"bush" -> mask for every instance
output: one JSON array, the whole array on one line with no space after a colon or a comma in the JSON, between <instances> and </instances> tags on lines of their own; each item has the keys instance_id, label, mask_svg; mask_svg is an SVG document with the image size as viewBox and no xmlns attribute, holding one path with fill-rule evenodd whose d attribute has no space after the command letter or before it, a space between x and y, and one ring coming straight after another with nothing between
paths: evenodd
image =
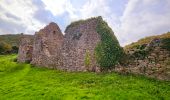
<instances>
[{"instance_id":1,"label":"bush","mask_svg":"<svg viewBox=\"0 0 170 100\"><path fill-rule=\"evenodd\" d=\"M149 51L144 49L142 50L138 49L140 50L137 49L134 53L135 58L145 59L145 58L149 53Z\"/></svg>"},{"instance_id":2,"label":"bush","mask_svg":"<svg viewBox=\"0 0 170 100\"><path fill-rule=\"evenodd\" d=\"M11 45L6 43L7 42L0 41L0 54L9 54L12 49L12 46Z\"/></svg>"},{"instance_id":3,"label":"bush","mask_svg":"<svg viewBox=\"0 0 170 100\"><path fill-rule=\"evenodd\" d=\"M117 39L114 35L113 31L112 30L107 24L108 23L104 22L102 18L100 16L98 19L98 24L96 30L97 28L97 33L99 34L101 38L101 42L98 43L95 49L95 54L97 62L100 66L100 67L104 69L108 69L115 66L119 61L122 54L123 49L121 48Z\"/></svg>"},{"instance_id":4,"label":"bush","mask_svg":"<svg viewBox=\"0 0 170 100\"><path fill-rule=\"evenodd\" d=\"M12 51L10 52L18 54L16 53L18 53L18 49L20 49L16 46L12 46Z\"/></svg>"},{"instance_id":5,"label":"bush","mask_svg":"<svg viewBox=\"0 0 170 100\"><path fill-rule=\"evenodd\" d=\"M170 51L170 38L164 38L166 39L162 39L162 41L161 41L163 45L161 47L169 51Z\"/></svg>"}]
</instances>

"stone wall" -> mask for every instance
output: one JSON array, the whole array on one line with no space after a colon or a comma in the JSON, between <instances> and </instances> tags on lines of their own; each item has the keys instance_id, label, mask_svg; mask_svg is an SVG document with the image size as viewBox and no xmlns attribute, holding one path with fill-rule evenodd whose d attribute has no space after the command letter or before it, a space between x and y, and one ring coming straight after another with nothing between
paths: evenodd
<instances>
[{"instance_id":1,"label":"stone wall","mask_svg":"<svg viewBox=\"0 0 170 100\"><path fill-rule=\"evenodd\" d=\"M97 44L100 40L100 36L99 35L96 31L97 23L97 18L93 18L85 21L77 22L77 25L75 25L75 23L66 29L65 33L64 43L62 51L63 59L63 68L70 71L84 71L88 70L93 71L97 70L97 66L96 61L94 55L94 50ZM85 66L85 56L87 52L89 52L90 60L90 64L89 66Z\"/></svg>"},{"instance_id":2,"label":"stone wall","mask_svg":"<svg viewBox=\"0 0 170 100\"><path fill-rule=\"evenodd\" d=\"M95 53L94 51L96 46L101 40L100 36L97 32L98 18L100 18L101 17L93 18L85 20L78 21L71 24L66 28L65 32L65 36L64 37L60 29L56 23L51 23L42 29L38 32L36 32L34 36L34 40L33 45L30 39L31 38L22 37L19 49L18 60L18 62L30 62L31 60L31 64L38 66L41 66L50 68L54 68L62 70L73 71L100 71L100 70L96 61L95 57ZM131 49L127 51L123 60L116 65L115 69L111 69L112 72L112 70L123 73L130 73L146 75L146 76L153 77L164 80L170 80L170 50L162 47L164 45L161 39L157 38L158 39L154 39L149 43L140 45L140 47L136 49ZM85 63L85 59L87 52L90 60L90 64L87 66Z\"/></svg>"},{"instance_id":3,"label":"stone wall","mask_svg":"<svg viewBox=\"0 0 170 100\"><path fill-rule=\"evenodd\" d=\"M64 38L62 33L60 29L57 24L52 22L53 23L51 23L42 29L38 32L35 33L33 47L33 52L31 64L39 66L48 67L52 68L56 67L58 67L54 64L59 61L57 60L55 61L51 60L55 58L53 57L60 57L61 47L63 43Z\"/></svg>"},{"instance_id":4,"label":"stone wall","mask_svg":"<svg viewBox=\"0 0 170 100\"><path fill-rule=\"evenodd\" d=\"M155 78L162 80L170 80L170 51L166 49L162 48L162 45L161 39L154 39L142 49L142 52L140 52L139 52L135 49L129 50L126 54L128 55L127 60L128 58L128 62L125 66L121 65L118 65L115 70L122 73L129 73L140 74ZM145 52L146 53L142 53L143 52ZM140 57L140 53L141 53L141 55ZM145 57L142 57L143 56Z\"/></svg>"},{"instance_id":5,"label":"stone wall","mask_svg":"<svg viewBox=\"0 0 170 100\"><path fill-rule=\"evenodd\" d=\"M32 59L32 49L33 51L32 42L32 36L25 36L22 34L21 36L19 49L18 56L18 60L17 58L18 62L26 63L29 63Z\"/></svg>"},{"instance_id":6,"label":"stone wall","mask_svg":"<svg viewBox=\"0 0 170 100\"><path fill-rule=\"evenodd\" d=\"M34 40L32 48L33 48L32 52L30 53L31 57L30 59L32 64L37 66L41 66L51 68L55 68L63 70L72 71L87 71L85 70L91 71L95 71L99 69L97 66L98 66L96 62L94 50L97 44L100 40L100 36L99 35L96 31L97 24L98 22L98 18L91 18L86 20L80 21L70 24L67 28L65 32L65 36L62 34L57 24L53 23L51 23L42 29L38 32L36 32L34 36ZM89 55L90 61L89 67L85 65L85 56L88 51ZM21 42L21 47L23 48L24 47L22 44L25 42ZM19 55L18 59L22 59L22 58L19 53ZM22 51L27 52L24 50L20 49L20 53ZM17 61L21 62L20 60Z\"/></svg>"}]
</instances>

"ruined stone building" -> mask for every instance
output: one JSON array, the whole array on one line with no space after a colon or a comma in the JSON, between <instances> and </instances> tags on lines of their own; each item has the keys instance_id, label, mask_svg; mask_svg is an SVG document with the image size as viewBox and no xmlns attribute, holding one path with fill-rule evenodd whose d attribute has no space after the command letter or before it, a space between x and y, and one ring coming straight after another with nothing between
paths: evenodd
<instances>
[{"instance_id":1,"label":"ruined stone building","mask_svg":"<svg viewBox=\"0 0 170 100\"><path fill-rule=\"evenodd\" d=\"M130 50L127 52L128 56L128 58L127 56L128 61L127 65L123 66L117 66L115 70L119 72L131 73L144 75L155 78L162 80L170 80L170 65L168 64L170 60L170 52L167 48L167 46L164 42L164 39L163 39L156 38L152 40L147 44L145 44L141 45L139 49L134 48Z\"/></svg>"},{"instance_id":2,"label":"ruined stone building","mask_svg":"<svg viewBox=\"0 0 170 100\"><path fill-rule=\"evenodd\" d=\"M21 34L21 38L20 43L18 55L18 62L20 62L25 63L23 62L30 63L32 60L32 56L33 46L32 48L33 41L33 37L31 36Z\"/></svg>"},{"instance_id":3,"label":"ruined stone building","mask_svg":"<svg viewBox=\"0 0 170 100\"><path fill-rule=\"evenodd\" d=\"M97 18L93 18L83 21L79 21L71 24L66 28L65 32L65 36L64 37L60 29L57 24L52 22L44 28L40 30L41 31L35 33L31 52L29 52L31 63L31 64L50 68L54 68L71 71L85 71L87 68L86 68L84 63L86 51L87 53L88 51L91 59L91 61L90 65L88 69L93 70L93 71L97 70L97 66L96 61L94 55L94 49L99 41L100 41L100 37L98 33L96 31L97 24L98 22L98 18L99 18L103 19L101 17L97 17ZM19 62L23 62L27 59L24 55L23 57L21 56L26 54L26 49L22 47L28 46L29 42L23 42L27 40L28 39L23 38L24 41L20 44L19 52L23 52L24 53L19 53L18 60Z\"/></svg>"},{"instance_id":4,"label":"ruined stone building","mask_svg":"<svg viewBox=\"0 0 170 100\"><path fill-rule=\"evenodd\" d=\"M91 18L86 20L82 20L72 23L68 25L65 31L65 35L63 35L59 27L56 23L51 23L42 29L38 32L37 31L33 37L34 38L26 37L22 36L21 39L19 49L18 58L18 62L22 62L23 63L25 62L30 63L37 66L63 70L70 71L97 71L101 70L99 69L95 55L95 48L98 43L102 40L100 36L101 36L97 31L97 26L99 22L104 20L100 17L95 17L97 18ZM167 49L160 47L164 45L161 39L154 39L149 43L145 45L141 45L139 49L135 49L129 50L126 54L128 55L125 60L123 60L117 64L115 69L113 71L122 72L140 74L141 74L161 79L165 79L170 80L170 75L169 71L170 67L165 65L169 60L170 58L170 50L165 50ZM90 66L86 66L85 61L87 52L90 58L89 65ZM111 29L111 33L113 32ZM120 63L123 62L123 64Z\"/></svg>"},{"instance_id":5,"label":"ruined stone building","mask_svg":"<svg viewBox=\"0 0 170 100\"><path fill-rule=\"evenodd\" d=\"M65 29L65 34L64 43L62 51L64 65L62 66L68 70L73 70L82 71L87 69L84 62L85 62L85 55L88 51L91 59L90 65L90 69L88 70L96 70L96 65L97 67L96 61L94 55L94 50L97 44L100 40L100 36L99 35L96 31L97 23L98 23L98 19L97 18L93 18L88 20L80 22L76 22L68 26L66 30Z\"/></svg>"},{"instance_id":6,"label":"ruined stone building","mask_svg":"<svg viewBox=\"0 0 170 100\"><path fill-rule=\"evenodd\" d=\"M60 57L59 55L61 51L60 52L61 48L61 47L63 43L64 37L60 29L57 24L52 22L53 23L51 23L42 29L38 32L35 33L34 37L33 50L32 55L32 59L31 64L39 66L48 67L53 67L51 68L55 67L55 63L59 61L58 60L54 61L52 60L56 57Z\"/></svg>"}]
</instances>

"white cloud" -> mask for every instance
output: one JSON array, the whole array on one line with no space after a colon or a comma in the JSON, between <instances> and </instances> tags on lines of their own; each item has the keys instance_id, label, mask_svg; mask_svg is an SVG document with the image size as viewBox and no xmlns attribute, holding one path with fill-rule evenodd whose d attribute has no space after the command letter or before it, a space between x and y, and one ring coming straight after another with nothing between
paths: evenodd
<instances>
[{"instance_id":1,"label":"white cloud","mask_svg":"<svg viewBox=\"0 0 170 100\"><path fill-rule=\"evenodd\" d=\"M50 11L52 12L52 14L56 16L56 15L60 15L64 13L67 7L67 3L70 1L66 0L42 0L42 1L45 5L46 7L45 8Z\"/></svg>"},{"instance_id":2,"label":"white cloud","mask_svg":"<svg viewBox=\"0 0 170 100\"><path fill-rule=\"evenodd\" d=\"M46 9L50 11L54 16L58 16L63 14L66 13L69 15L63 19L65 21L65 25L67 25L73 21L79 20L81 19L85 19L90 17L99 16L103 16L105 20L107 20L111 21L111 19L115 19L117 17L113 15L115 14L112 14L111 10L108 5L108 4L109 3L104 0L97 0L97 4L95 0L86 0L86 1L83 5L78 8L73 4L72 4L71 0L60 0L62 1L54 0L42 0L46 7ZM113 16L108 16L108 15L112 15Z\"/></svg>"},{"instance_id":3,"label":"white cloud","mask_svg":"<svg viewBox=\"0 0 170 100\"><path fill-rule=\"evenodd\" d=\"M51 19L54 21L60 21L56 23L62 24L62 29L67 26L70 22L91 17L98 16L102 16L104 20L106 20L113 30L118 39L122 46L128 44L146 36L153 35L165 32L170 30L170 21L169 23L170 13L169 11L170 7L170 0L130 0L126 1L126 0L122 1L112 0L89 0L77 1L73 2L73 0L42 0L35 3L43 3L40 7L39 4L34 4L33 0L0 0L0 34L5 33L17 33L19 32L34 33L34 31L37 31L45 25L47 21L43 21L48 19L48 23ZM35 13L39 16L34 17ZM8 24L10 28L11 26L11 30L8 28ZM37 11L41 11L40 13ZM42 20L41 18L42 15Z\"/></svg>"},{"instance_id":4,"label":"white cloud","mask_svg":"<svg viewBox=\"0 0 170 100\"><path fill-rule=\"evenodd\" d=\"M123 15L121 18L121 25L119 29L118 30L119 35L120 33L120 37L123 41L120 42L122 43L120 44L125 45L138 40L141 38L148 36L154 35L156 34L160 34L169 30L170 30L170 24L169 20L170 16L170 12L167 10L170 8L170 4L166 2L168 2L168 0L164 1L160 0L150 0L150 3L149 0L142 0L144 1L138 0L130 0L127 5Z\"/></svg>"},{"instance_id":5,"label":"white cloud","mask_svg":"<svg viewBox=\"0 0 170 100\"><path fill-rule=\"evenodd\" d=\"M0 29L2 30L4 30L0 32L0 34L4 34L3 32L5 31L6 34L11 34L20 33L21 31L17 29L14 29L19 27L15 27L15 25L18 26L25 27L24 33L27 33L32 32L38 29L41 27L42 27L42 23L41 23L33 17L35 12L36 12L37 8L32 2L32 0L1 0L0 2L0 6L2 10L1 9L0 16L1 14L0 19L4 21L4 23L8 23L15 24L10 28L14 28L13 31ZM30 33L32 34L34 33Z\"/></svg>"}]
</instances>

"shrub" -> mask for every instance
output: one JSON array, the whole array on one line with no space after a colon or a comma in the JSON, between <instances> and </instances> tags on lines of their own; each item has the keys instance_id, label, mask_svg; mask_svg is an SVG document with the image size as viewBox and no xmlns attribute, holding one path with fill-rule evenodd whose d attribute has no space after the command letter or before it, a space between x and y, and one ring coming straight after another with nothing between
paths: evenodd
<instances>
[{"instance_id":1,"label":"shrub","mask_svg":"<svg viewBox=\"0 0 170 100\"><path fill-rule=\"evenodd\" d=\"M9 44L5 42L1 41L0 42L0 54L6 54L10 53L11 49L12 51L12 46Z\"/></svg>"},{"instance_id":2,"label":"shrub","mask_svg":"<svg viewBox=\"0 0 170 100\"><path fill-rule=\"evenodd\" d=\"M117 39L114 35L114 34L112 30L107 24L100 16L98 19L98 24L96 29L98 34L99 34L101 38L101 42L98 43L95 49L95 54L97 62L101 68L106 69L113 67L118 63L122 54L123 49L121 48Z\"/></svg>"},{"instance_id":3,"label":"shrub","mask_svg":"<svg viewBox=\"0 0 170 100\"><path fill-rule=\"evenodd\" d=\"M163 45L161 47L168 50L169 52L170 50L170 38L164 38L166 39L162 39L162 41L161 41Z\"/></svg>"},{"instance_id":4,"label":"shrub","mask_svg":"<svg viewBox=\"0 0 170 100\"><path fill-rule=\"evenodd\" d=\"M18 53L18 49L20 49L16 46L12 46L12 53Z\"/></svg>"}]
</instances>

